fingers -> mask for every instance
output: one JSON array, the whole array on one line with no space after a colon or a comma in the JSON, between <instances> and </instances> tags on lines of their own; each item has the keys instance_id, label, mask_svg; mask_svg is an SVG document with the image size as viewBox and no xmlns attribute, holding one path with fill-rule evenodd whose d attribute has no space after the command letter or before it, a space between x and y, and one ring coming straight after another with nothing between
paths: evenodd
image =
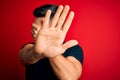
<instances>
[{"instance_id":1,"label":"fingers","mask_svg":"<svg viewBox=\"0 0 120 80\"><path fill-rule=\"evenodd\" d=\"M63 6L60 5L57 10L53 18L51 23L51 27L54 28L56 25L58 21L59 17L60 16L63 9Z\"/></svg>"},{"instance_id":2,"label":"fingers","mask_svg":"<svg viewBox=\"0 0 120 80\"><path fill-rule=\"evenodd\" d=\"M32 30L37 30L38 32L41 28L41 26L37 26L39 25L33 23L32 26Z\"/></svg>"},{"instance_id":3,"label":"fingers","mask_svg":"<svg viewBox=\"0 0 120 80\"><path fill-rule=\"evenodd\" d=\"M43 25L43 28L48 28L50 26L48 26L50 18L51 12L51 10L48 10L46 13Z\"/></svg>"},{"instance_id":4,"label":"fingers","mask_svg":"<svg viewBox=\"0 0 120 80\"><path fill-rule=\"evenodd\" d=\"M32 36L34 38L36 38L37 33L38 32L34 29L31 30Z\"/></svg>"},{"instance_id":5,"label":"fingers","mask_svg":"<svg viewBox=\"0 0 120 80\"><path fill-rule=\"evenodd\" d=\"M74 17L74 12L73 11L71 12L70 13L66 21L63 26L63 31L66 32L67 32L71 24Z\"/></svg>"},{"instance_id":6,"label":"fingers","mask_svg":"<svg viewBox=\"0 0 120 80\"><path fill-rule=\"evenodd\" d=\"M31 29L32 37L35 39L38 33L41 28L42 27L34 23L32 25L32 31Z\"/></svg>"},{"instance_id":7,"label":"fingers","mask_svg":"<svg viewBox=\"0 0 120 80\"><path fill-rule=\"evenodd\" d=\"M68 13L69 11L69 7L70 6L66 5L58 21L57 27L59 30L62 26Z\"/></svg>"},{"instance_id":8,"label":"fingers","mask_svg":"<svg viewBox=\"0 0 120 80\"><path fill-rule=\"evenodd\" d=\"M48 10L45 17L43 25L43 28L49 28L47 27L54 28L61 29L62 31L67 32L71 24L74 17L74 12L70 12L67 19L66 18L68 13L69 11L69 7L67 4L63 10L63 6L61 5L60 5L57 10L52 20L50 25L48 25L49 23L51 12L51 10ZM66 19L66 21L64 20ZM63 24L64 24L64 25L63 26Z\"/></svg>"}]
</instances>

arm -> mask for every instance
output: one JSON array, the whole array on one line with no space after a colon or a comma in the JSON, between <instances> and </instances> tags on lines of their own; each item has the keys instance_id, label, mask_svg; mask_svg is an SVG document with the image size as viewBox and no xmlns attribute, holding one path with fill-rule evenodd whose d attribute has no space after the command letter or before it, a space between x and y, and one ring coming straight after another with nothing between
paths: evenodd
<instances>
[{"instance_id":1,"label":"arm","mask_svg":"<svg viewBox=\"0 0 120 80\"><path fill-rule=\"evenodd\" d=\"M41 55L36 53L34 50L34 45L32 44L27 44L22 48L24 49L21 49L19 53L19 57L21 62L21 64L26 65L33 64L39 60L45 57Z\"/></svg>"},{"instance_id":2,"label":"arm","mask_svg":"<svg viewBox=\"0 0 120 80\"><path fill-rule=\"evenodd\" d=\"M80 76L82 72L82 66L80 62L75 58L71 56L70 56L66 58L64 56L60 55L52 58L49 58L51 64L55 73L60 80L78 80L78 79Z\"/></svg>"}]
</instances>

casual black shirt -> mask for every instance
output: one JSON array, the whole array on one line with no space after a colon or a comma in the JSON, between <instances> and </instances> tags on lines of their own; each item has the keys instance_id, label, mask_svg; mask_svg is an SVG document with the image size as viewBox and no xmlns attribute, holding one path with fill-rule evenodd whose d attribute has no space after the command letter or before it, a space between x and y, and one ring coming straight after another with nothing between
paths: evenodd
<instances>
[{"instance_id":1,"label":"casual black shirt","mask_svg":"<svg viewBox=\"0 0 120 80\"><path fill-rule=\"evenodd\" d=\"M26 80L58 80L58 79L55 74L52 68L48 59L49 58L45 58L40 60L34 64L28 65L26 67ZM70 56L76 57L75 58L82 63L83 61L83 52L80 46L76 45L76 46L70 48L66 50L64 54L61 54L65 57Z\"/></svg>"}]
</instances>

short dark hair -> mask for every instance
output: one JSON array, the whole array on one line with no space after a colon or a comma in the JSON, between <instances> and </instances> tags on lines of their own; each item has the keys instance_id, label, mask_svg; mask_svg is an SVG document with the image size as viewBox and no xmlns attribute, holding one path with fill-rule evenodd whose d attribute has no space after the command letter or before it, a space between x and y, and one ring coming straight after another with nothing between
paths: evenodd
<instances>
[{"instance_id":1,"label":"short dark hair","mask_svg":"<svg viewBox=\"0 0 120 80\"><path fill-rule=\"evenodd\" d=\"M50 18L51 19L52 19L58 7L57 5L51 4L47 4L45 5L44 5L34 9L33 14L35 17L45 17L45 15L47 11L47 10L51 10L52 12Z\"/></svg>"}]
</instances>

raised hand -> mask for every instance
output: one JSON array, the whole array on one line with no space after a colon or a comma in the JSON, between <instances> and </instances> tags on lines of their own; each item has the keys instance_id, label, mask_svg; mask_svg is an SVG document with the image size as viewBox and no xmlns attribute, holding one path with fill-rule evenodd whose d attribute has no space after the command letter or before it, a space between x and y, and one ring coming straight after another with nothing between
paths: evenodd
<instances>
[{"instance_id":1,"label":"raised hand","mask_svg":"<svg viewBox=\"0 0 120 80\"><path fill-rule=\"evenodd\" d=\"M63 9L63 6L60 5L58 8L56 13L52 20L50 20L51 10L48 10L45 16L43 24L41 28L40 28L36 38L35 45L35 52L36 52L41 55L44 55L46 57L54 57L56 56L64 53L66 49L67 49L78 44L79 43L75 40L71 40L63 44L66 34L71 24L74 17L74 12L71 11L68 16L68 18L67 15L69 11L69 6L65 6ZM36 26L35 24L32 25ZM65 18L67 17L67 19Z\"/></svg>"}]
</instances>

